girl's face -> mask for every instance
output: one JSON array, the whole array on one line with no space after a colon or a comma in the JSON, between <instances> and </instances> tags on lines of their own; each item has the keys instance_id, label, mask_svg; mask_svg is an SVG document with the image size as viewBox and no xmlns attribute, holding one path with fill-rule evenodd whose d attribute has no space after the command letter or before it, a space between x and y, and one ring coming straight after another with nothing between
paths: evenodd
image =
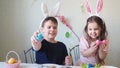
<instances>
[{"instance_id":1,"label":"girl's face","mask_svg":"<svg viewBox=\"0 0 120 68\"><path fill-rule=\"evenodd\" d=\"M92 40L96 40L97 38L98 37L99 37L101 29L100 28L96 22L88 22L87 32L89 36Z\"/></svg>"},{"instance_id":2,"label":"girl's face","mask_svg":"<svg viewBox=\"0 0 120 68\"><path fill-rule=\"evenodd\" d=\"M53 24L55 23L50 20L48 20L48 22L47 20L42 28L44 36L46 39L54 39L56 37L57 33L57 24Z\"/></svg>"}]
</instances>

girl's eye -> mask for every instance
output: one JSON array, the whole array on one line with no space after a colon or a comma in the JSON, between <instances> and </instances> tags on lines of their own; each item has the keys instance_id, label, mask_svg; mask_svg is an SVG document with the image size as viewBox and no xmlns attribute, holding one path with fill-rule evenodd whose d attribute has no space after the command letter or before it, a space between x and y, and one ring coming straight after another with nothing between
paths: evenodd
<instances>
[{"instance_id":1,"label":"girl's eye","mask_svg":"<svg viewBox=\"0 0 120 68\"><path fill-rule=\"evenodd\" d=\"M93 29L88 29L90 31Z\"/></svg>"},{"instance_id":2,"label":"girl's eye","mask_svg":"<svg viewBox=\"0 0 120 68\"><path fill-rule=\"evenodd\" d=\"M99 28L95 28L95 30L99 30Z\"/></svg>"}]
</instances>

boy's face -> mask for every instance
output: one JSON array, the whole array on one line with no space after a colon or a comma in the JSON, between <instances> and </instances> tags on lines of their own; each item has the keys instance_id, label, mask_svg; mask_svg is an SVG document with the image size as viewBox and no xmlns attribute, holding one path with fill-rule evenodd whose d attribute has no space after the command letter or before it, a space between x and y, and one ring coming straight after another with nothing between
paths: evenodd
<instances>
[{"instance_id":1,"label":"boy's face","mask_svg":"<svg viewBox=\"0 0 120 68\"><path fill-rule=\"evenodd\" d=\"M87 32L90 38L96 40L97 38L98 37L99 37L101 29L100 28L96 22L88 22Z\"/></svg>"},{"instance_id":2,"label":"boy's face","mask_svg":"<svg viewBox=\"0 0 120 68\"><path fill-rule=\"evenodd\" d=\"M42 28L44 35L45 38L48 39L54 39L56 37L57 33L57 24L53 24L55 23L50 20L49 20L47 21L46 22Z\"/></svg>"}]
</instances>

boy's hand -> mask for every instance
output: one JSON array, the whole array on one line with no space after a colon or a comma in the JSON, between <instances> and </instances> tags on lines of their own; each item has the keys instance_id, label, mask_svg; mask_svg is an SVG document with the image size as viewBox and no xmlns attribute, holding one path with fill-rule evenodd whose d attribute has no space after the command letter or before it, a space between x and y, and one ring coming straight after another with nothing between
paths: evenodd
<instances>
[{"instance_id":1,"label":"boy's hand","mask_svg":"<svg viewBox=\"0 0 120 68\"><path fill-rule=\"evenodd\" d=\"M65 65L72 65L72 60L71 56L66 56L65 59Z\"/></svg>"},{"instance_id":2,"label":"boy's hand","mask_svg":"<svg viewBox=\"0 0 120 68\"><path fill-rule=\"evenodd\" d=\"M31 38L32 45L37 45L38 44L38 40L37 42L36 38L39 32L39 30L35 31L37 32L34 32L33 36Z\"/></svg>"},{"instance_id":3,"label":"boy's hand","mask_svg":"<svg viewBox=\"0 0 120 68\"><path fill-rule=\"evenodd\" d=\"M33 36L31 38L31 42L34 50L39 50L41 47L41 41L43 40L42 38L39 42L36 38L39 32L40 34L40 31L38 30L35 32L34 32Z\"/></svg>"}]
</instances>

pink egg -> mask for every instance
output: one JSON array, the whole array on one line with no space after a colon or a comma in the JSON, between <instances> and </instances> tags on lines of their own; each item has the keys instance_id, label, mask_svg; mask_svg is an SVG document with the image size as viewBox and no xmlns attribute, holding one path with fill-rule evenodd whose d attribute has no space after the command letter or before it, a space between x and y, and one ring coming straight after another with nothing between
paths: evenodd
<instances>
[{"instance_id":1,"label":"pink egg","mask_svg":"<svg viewBox=\"0 0 120 68\"><path fill-rule=\"evenodd\" d=\"M107 40L103 40L102 43L105 44L107 43Z\"/></svg>"},{"instance_id":2,"label":"pink egg","mask_svg":"<svg viewBox=\"0 0 120 68\"><path fill-rule=\"evenodd\" d=\"M98 40L96 40L96 45L99 45L100 43L100 41Z\"/></svg>"}]
</instances>

